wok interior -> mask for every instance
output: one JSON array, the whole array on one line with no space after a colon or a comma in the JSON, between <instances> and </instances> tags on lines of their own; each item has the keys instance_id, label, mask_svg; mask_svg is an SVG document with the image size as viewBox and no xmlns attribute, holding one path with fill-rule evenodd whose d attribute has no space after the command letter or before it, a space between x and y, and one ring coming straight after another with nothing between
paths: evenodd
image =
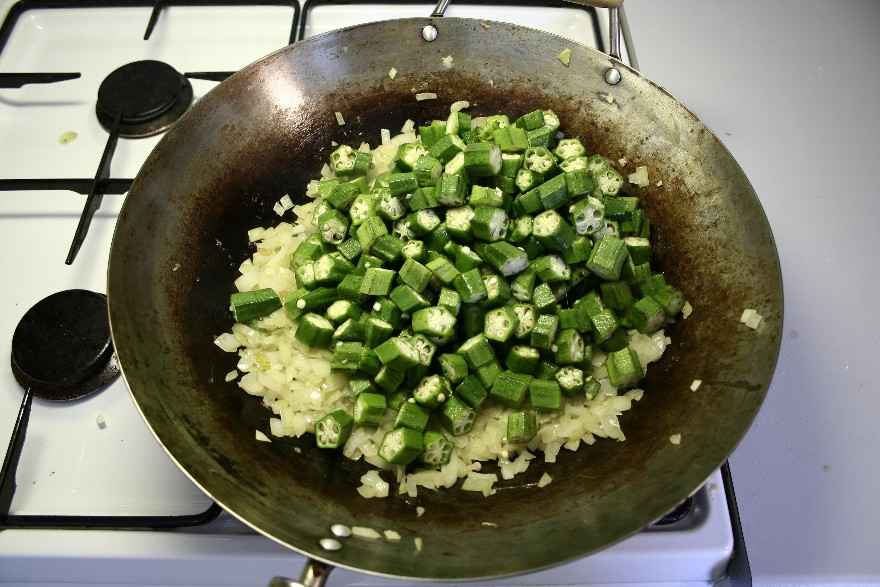
<instances>
[{"instance_id":1,"label":"wok interior","mask_svg":"<svg viewBox=\"0 0 880 587\"><path fill-rule=\"evenodd\" d=\"M430 49L437 62L422 68L416 40L401 43L416 67L401 68L402 57L375 53L373 37L395 33L360 27L288 48L237 74L206 97L162 141L140 172L119 220L111 257L109 290L114 339L132 395L159 439L188 474L225 507L272 538L337 564L412 577L463 578L515 573L578 557L624 537L666 512L693 491L737 444L761 403L775 363L781 317L781 287L772 236L749 184L729 154L701 124L669 96L629 70L611 105L601 95L602 56L576 47L573 62L587 65L577 72L554 70L555 81L525 59L522 46L539 45L551 56L569 44L548 35L495 22L496 45L481 48L489 57L471 62L456 52L456 67L446 72L438 60L457 43ZM566 133L584 138L588 151L649 165L653 185L641 193L655 232L657 264L696 308L692 317L666 330L674 342L643 383L645 398L621 419L627 442L602 441L573 453L563 449L556 464L544 465L539 455L527 472L499 485L493 497L456 490L420 490L418 498L363 499L354 491L367 465L315 447L311 436L256 443L254 430L267 431L270 412L222 376L235 367L237 355L221 353L211 340L232 325L227 303L240 262L250 255L246 230L278 222L271 206L285 193L301 202L306 182L317 175L333 140L357 146L363 139L377 145L381 128L399 129L407 118L420 122L446 116L451 101L470 99L474 115L502 112L515 116L539 107L555 109ZM396 529L405 539L398 545L351 538L340 552L323 553L317 545L334 523ZM445 18L438 43L455 33L465 46L480 29L470 21ZM737 323L744 307L757 307L766 320L757 334ZM441 93L440 101L415 102L411 89ZM384 76L395 58L402 72L394 84ZM546 470L554 481L542 490L532 487ZM414 556L413 536L424 537L424 552ZM695 377L705 381L699 393L688 390ZM339 128L332 112L344 112L347 124ZM682 444L674 447L668 438L681 432ZM398 21L413 29L425 21ZM424 517L416 517L415 505L427 508ZM482 520L496 523L499 529L481 526Z\"/></svg>"}]
</instances>

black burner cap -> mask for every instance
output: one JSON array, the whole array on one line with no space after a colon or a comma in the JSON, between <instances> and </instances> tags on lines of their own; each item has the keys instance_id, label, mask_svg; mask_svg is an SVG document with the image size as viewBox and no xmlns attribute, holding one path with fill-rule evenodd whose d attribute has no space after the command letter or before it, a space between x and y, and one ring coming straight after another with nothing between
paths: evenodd
<instances>
[{"instance_id":1,"label":"black burner cap","mask_svg":"<svg viewBox=\"0 0 880 587\"><path fill-rule=\"evenodd\" d=\"M171 66L160 61L146 60L129 63L118 68L104 79L99 88L96 110L99 120L104 127L111 130L116 117L120 118L120 135L130 137L149 136L165 129L186 111L193 99L192 87L188 80Z\"/></svg>"},{"instance_id":2,"label":"black burner cap","mask_svg":"<svg viewBox=\"0 0 880 587\"><path fill-rule=\"evenodd\" d=\"M105 295L85 290L68 290L53 294L39 302L27 311L17 326L12 339L12 365L14 374L21 385L32 388L35 394L46 399L71 399L85 395L110 382L118 373L115 362L111 361L113 351Z\"/></svg>"}]
</instances>

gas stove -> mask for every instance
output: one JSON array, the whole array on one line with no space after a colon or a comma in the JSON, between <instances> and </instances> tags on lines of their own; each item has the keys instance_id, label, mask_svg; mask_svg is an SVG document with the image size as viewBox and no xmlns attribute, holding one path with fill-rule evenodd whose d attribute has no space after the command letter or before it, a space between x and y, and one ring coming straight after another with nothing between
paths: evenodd
<instances>
[{"instance_id":1,"label":"gas stove","mask_svg":"<svg viewBox=\"0 0 880 587\"><path fill-rule=\"evenodd\" d=\"M6 285L0 292L0 356L14 357L0 369L0 445L13 435L26 386L35 394L16 472L16 487L6 512L0 510L0 583L228 585L263 584L273 575L297 575L303 558L256 534L217 507L178 470L147 430L115 368L112 352L102 341L102 298L112 229L131 180L162 133L193 103L231 73L285 44L338 28L371 21L431 14L432 4L405 0L378 4L330 0L207 0L25 0L0 5L6 17L0 29L0 178L0 241L7 251L0 259ZM501 581L511 585L566 585L636 582L706 583L717 580L743 564L744 553L728 471L723 467L688 501L644 531L596 555L543 572ZM493 3L478 0L453 3L446 15L500 20L544 29L604 51L608 38L608 12L554 1ZM51 399L78 385L41 386L41 375L65 367L92 383L77 390L85 396L63 403ZM62 310L77 330L72 338L40 331L41 317ZM330 585L396 583L339 569L331 575ZM42 357L51 349L73 341L81 347L62 355L70 363L48 364ZM624 60L636 65L633 43L624 25Z\"/></svg>"}]
</instances>

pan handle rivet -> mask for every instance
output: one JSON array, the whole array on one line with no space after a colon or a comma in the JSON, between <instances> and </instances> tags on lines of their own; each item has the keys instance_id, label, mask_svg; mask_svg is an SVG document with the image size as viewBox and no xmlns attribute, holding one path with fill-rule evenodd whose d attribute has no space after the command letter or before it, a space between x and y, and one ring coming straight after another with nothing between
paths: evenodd
<instances>
[{"instance_id":1,"label":"pan handle rivet","mask_svg":"<svg viewBox=\"0 0 880 587\"><path fill-rule=\"evenodd\" d=\"M604 76L605 81L610 85L615 85L619 84L622 79L620 71L615 67L611 67L606 70Z\"/></svg>"},{"instance_id":2,"label":"pan handle rivet","mask_svg":"<svg viewBox=\"0 0 880 587\"><path fill-rule=\"evenodd\" d=\"M421 31L421 35L423 39L427 42L432 42L437 39L438 33L437 28L433 25L430 24L423 27Z\"/></svg>"}]
</instances>

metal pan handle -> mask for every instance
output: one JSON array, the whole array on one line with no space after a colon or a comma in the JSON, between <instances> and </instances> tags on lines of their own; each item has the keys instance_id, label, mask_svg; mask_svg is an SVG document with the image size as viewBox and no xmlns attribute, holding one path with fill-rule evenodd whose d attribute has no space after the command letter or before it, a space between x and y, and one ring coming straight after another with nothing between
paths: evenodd
<instances>
[{"instance_id":1,"label":"metal pan handle","mask_svg":"<svg viewBox=\"0 0 880 587\"><path fill-rule=\"evenodd\" d=\"M324 586L333 567L325 563L312 559L308 558L298 581L283 577L276 577L271 580L268 587L322 587Z\"/></svg>"}]
</instances>

